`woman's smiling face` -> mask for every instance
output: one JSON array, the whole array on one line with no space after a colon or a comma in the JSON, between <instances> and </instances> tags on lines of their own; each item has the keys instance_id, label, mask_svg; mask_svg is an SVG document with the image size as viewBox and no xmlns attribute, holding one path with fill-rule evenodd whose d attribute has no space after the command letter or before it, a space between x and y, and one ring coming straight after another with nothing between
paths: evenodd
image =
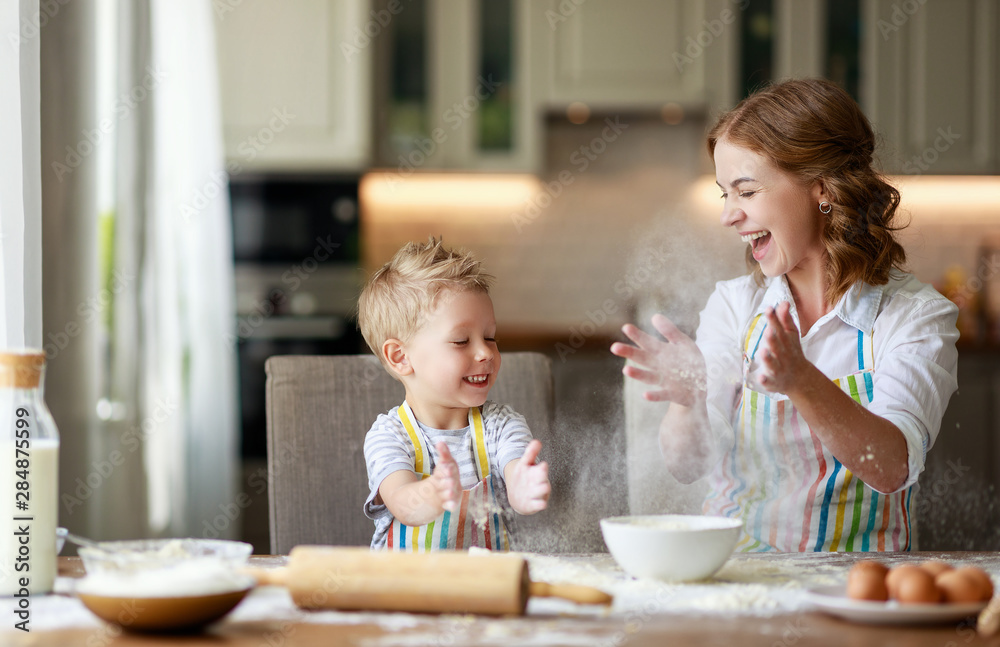
<instances>
[{"instance_id":1,"label":"woman's smiling face","mask_svg":"<svg viewBox=\"0 0 1000 647\"><path fill-rule=\"evenodd\" d=\"M721 217L722 226L733 227L745 242L752 246L753 255L765 276L774 277L788 274L790 280L800 273L824 269L825 250L821 240L822 218L818 205L823 199L822 185L817 181L813 186L804 186L791 175L778 168L764 157L748 149L733 145L723 138L717 142L714 153L717 184L721 187L725 201Z\"/></svg>"}]
</instances>

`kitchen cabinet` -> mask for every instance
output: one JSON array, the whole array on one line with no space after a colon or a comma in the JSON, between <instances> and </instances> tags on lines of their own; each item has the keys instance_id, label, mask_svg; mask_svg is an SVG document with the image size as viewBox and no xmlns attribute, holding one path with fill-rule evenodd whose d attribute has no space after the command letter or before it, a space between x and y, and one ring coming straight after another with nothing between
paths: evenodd
<instances>
[{"instance_id":1,"label":"kitchen cabinet","mask_svg":"<svg viewBox=\"0 0 1000 647\"><path fill-rule=\"evenodd\" d=\"M1000 128L997 121L997 103L1000 98L1000 44L995 36L1000 32L1000 5L991 0L950 0L946 2L928 2L924 0L864 0L862 4L862 106L886 142L880 161L887 172L913 174L1000 174Z\"/></svg>"},{"instance_id":2,"label":"kitchen cabinet","mask_svg":"<svg viewBox=\"0 0 1000 647\"><path fill-rule=\"evenodd\" d=\"M430 133L441 149L427 165L442 168L488 171L537 171L542 157L541 124L529 80L534 63L531 46L520 37L528 27L531 17L529 0L510 1L510 78L502 80L483 73L484 27L489 28L483 2L440 0L427 0L427 21L429 36L429 86L428 107L432 122L437 128ZM511 131L508 145L490 149L482 145L481 121L484 117L486 101L496 96L506 96L510 102Z\"/></svg>"},{"instance_id":3,"label":"kitchen cabinet","mask_svg":"<svg viewBox=\"0 0 1000 647\"><path fill-rule=\"evenodd\" d=\"M823 77L827 65L824 51L826 24L826 0L774 0L772 7L774 16L773 51L774 58L772 74L772 78L779 79L791 77Z\"/></svg>"},{"instance_id":4,"label":"kitchen cabinet","mask_svg":"<svg viewBox=\"0 0 1000 647\"><path fill-rule=\"evenodd\" d=\"M230 173L242 171L299 171L352 172L366 167L370 161L371 47L384 27L365 0L297 0L288 3L269 0L228 0L214 5L224 137Z\"/></svg>"},{"instance_id":5,"label":"kitchen cabinet","mask_svg":"<svg viewBox=\"0 0 1000 647\"><path fill-rule=\"evenodd\" d=\"M571 104L583 103L592 113L659 112L668 104L678 104L682 111L703 112L707 109L736 103L736 59L741 3L726 0L510 0L510 77L498 88L482 71L485 27L496 29L485 14L487 3L424 0L422 31L426 40L424 67L419 75L427 77L425 95L418 101L424 132L406 136L412 150L401 149L394 139L391 117L376 126L377 155L382 166L397 167L402 177L419 168L540 172L544 163L545 118L552 113L564 115ZM481 146L482 100L498 93L509 97L512 127L509 145L491 150ZM380 41L376 58L376 104L393 107L393 56ZM679 113L673 105L663 113L668 120ZM389 0L378 0L375 7L384 7Z\"/></svg>"},{"instance_id":6,"label":"kitchen cabinet","mask_svg":"<svg viewBox=\"0 0 1000 647\"><path fill-rule=\"evenodd\" d=\"M734 105L736 97L737 48L739 37L740 3L729 0L548 0L530 3L527 40L531 45L532 64L529 70L536 100L543 109L565 110L573 102L585 103L591 110L658 110L668 103L701 108Z\"/></svg>"},{"instance_id":7,"label":"kitchen cabinet","mask_svg":"<svg viewBox=\"0 0 1000 647\"><path fill-rule=\"evenodd\" d=\"M543 148L540 119L529 80L534 64L532 47L522 36L529 28L531 0L405 0L398 18L388 26L387 35L375 44L375 164L396 172L401 179L418 170L539 171ZM373 0L374 11L383 12L402 0Z\"/></svg>"}]
</instances>

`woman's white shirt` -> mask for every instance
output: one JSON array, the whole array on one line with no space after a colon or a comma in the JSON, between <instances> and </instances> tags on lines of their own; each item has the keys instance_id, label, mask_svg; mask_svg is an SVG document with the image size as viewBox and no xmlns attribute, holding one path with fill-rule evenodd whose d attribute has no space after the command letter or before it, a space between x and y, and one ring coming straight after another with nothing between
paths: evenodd
<instances>
[{"instance_id":1,"label":"woman's white shirt","mask_svg":"<svg viewBox=\"0 0 1000 647\"><path fill-rule=\"evenodd\" d=\"M909 475L901 490L913 485L924 468L927 450L934 444L945 409L957 386L957 307L930 286L907 274L895 273L887 285L877 286L859 283L852 287L828 314L819 319L801 340L804 355L824 374L832 379L858 372L858 330L872 334L874 398L867 409L897 426L907 442ZM718 283L701 315L695 340L705 357L708 374L707 385L709 416L716 434L730 447L743 384L743 346L750 321L758 314L787 300L791 305L791 315L798 327L798 316L785 277L766 279L763 286L758 286L751 275Z\"/></svg>"}]
</instances>

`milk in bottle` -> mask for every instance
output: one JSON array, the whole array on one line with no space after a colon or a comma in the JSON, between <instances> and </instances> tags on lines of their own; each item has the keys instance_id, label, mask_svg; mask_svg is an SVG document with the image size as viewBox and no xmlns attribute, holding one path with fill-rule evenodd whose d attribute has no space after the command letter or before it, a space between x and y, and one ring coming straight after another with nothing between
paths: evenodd
<instances>
[{"instance_id":1,"label":"milk in bottle","mask_svg":"<svg viewBox=\"0 0 1000 647\"><path fill-rule=\"evenodd\" d=\"M41 351L0 352L0 432L0 596L14 596L14 614L24 622L30 622L32 596L51 592L56 571L55 533L57 521L58 432L42 397L45 356ZM28 630L28 624L18 628Z\"/></svg>"}]
</instances>

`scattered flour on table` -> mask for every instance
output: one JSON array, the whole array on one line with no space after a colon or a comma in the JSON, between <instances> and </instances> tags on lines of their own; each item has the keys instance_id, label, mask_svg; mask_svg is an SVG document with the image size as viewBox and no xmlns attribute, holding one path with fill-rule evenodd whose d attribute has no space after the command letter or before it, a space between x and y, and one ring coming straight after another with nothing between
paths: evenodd
<instances>
[{"instance_id":1,"label":"scattered flour on table","mask_svg":"<svg viewBox=\"0 0 1000 647\"><path fill-rule=\"evenodd\" d=\"M807 606L802 593L805 588L843 581L843 567L835 564L791 563L768 558L733 558L710 580L688 583L672 583L634 579L622 572L610 555L564 556L521 554L528 562L532 581L578 584L598 588L615 596L613 608L581 605L555 598L531 598L525 619L499 619L469 616L441 616L435 624L400 633L368 639L361 643L367 647L380 647L461 644L492 646L525 645L605 646L622 644L632 634L640 630L644 617L685 614L769 617L804 610ZM569 631L564 623L548 623L546 617L578 617L579 627Z\"/></svg>"},{"instance_id":2,"label":"scattered flour on table","mask_svg":"<svg viewBox=\"0 0 1000 647\"><path fill-rule=\"evenodd\" d=\"M795 562L778 561L765 557L763 558L732 558L716 573L713 579L722 582L764 583L778 586L789 586L799 588L838 583L844 579L845 573L842 566L819 563L803 564Z\"/></svg>"},{"instance_id":3,"label":"scattered flour on table","mask_svg":"<svg viewBox=\"0 0 1000 647\"><path fill-rule=\"evenodd\" d=\"M435 623L435 616L397 612L321 610L311 611L302 610L295 605L287 588L272 586L261 586L252 591L231 613L227 615L223 622L284 621L317 624L340 624L349 625L372 624L389 631L396 631Z\"/></svg>"},{"instance_id":4,"label":"scattered flour on table","mask_svg":"<svg viewBox=\"0 0 1000 647\"><path fill-rule=\"evenodd\" d=\"M749 584L699 596L690 601L689 607L695 610L711 613L724 611L729 612L751 612L755 615L772 615L783 610L781 604L766 586Z\"/></svg>"},{"instance_id":5,"label":"scattered flour on table","mask_svg":"<svg viewBox=\"0 0 1000 647\"><path fill-rule=\"evenodd\" d=\"M498 619L480 616L445 614L441 615L353 611L304 611L295 607L287 590L280 587L258 587L225 619L226 623L264 620L324 624L356 625L372 624L391 634L362 640L361 645L376 647L464 644L507 647L511 645L585 647L613 644L608 641L614 633L606 629L601 635L598 628L581 626L579 630L567 630L565 624L535 619L506 618Z\"/></svg>"},{"instance_id":6,"label":"scattered flour on table","mask_svg":"<svg viewBox=\"0 0 1000 647\"><path fill-rule=\"evenodd\" d=\"M840 582L844 578L843 567L782 562L767 558L732 558L712 579L685 583L672 583L633 578L622 572L610 555L592 556L585 560L568 556L527 555L532 581L564 582L595 587L614 595L614 604L610 613L616 615L639 611L648 614L710 614L725 611L731 615L770 616L804 610L809 606L802 594L805 589L815 586ZM530 614L565 613L570 609L579 614L599 615L606 614L597 607L580 606L561 600L543 598L530 600L528 609Z\"/></svg>"},{"instance_id":7,"label":"scattered flour on table","mask_svg":"<svg viewBox=\"0 0 1000 647\"><path fill-rule=\"evenodd\" d=\"M31 621L30 625L32 632L76 628L100 628L104 623L88 610L77 598L64 595L33 596L31 606ZM74 578L56 577L54 589L57 593L71 591L74 583ZM13 621L0 626L0 631L13 627ZM0 644L5 644L1 638Z\"/></svg>"}]
</instances>

